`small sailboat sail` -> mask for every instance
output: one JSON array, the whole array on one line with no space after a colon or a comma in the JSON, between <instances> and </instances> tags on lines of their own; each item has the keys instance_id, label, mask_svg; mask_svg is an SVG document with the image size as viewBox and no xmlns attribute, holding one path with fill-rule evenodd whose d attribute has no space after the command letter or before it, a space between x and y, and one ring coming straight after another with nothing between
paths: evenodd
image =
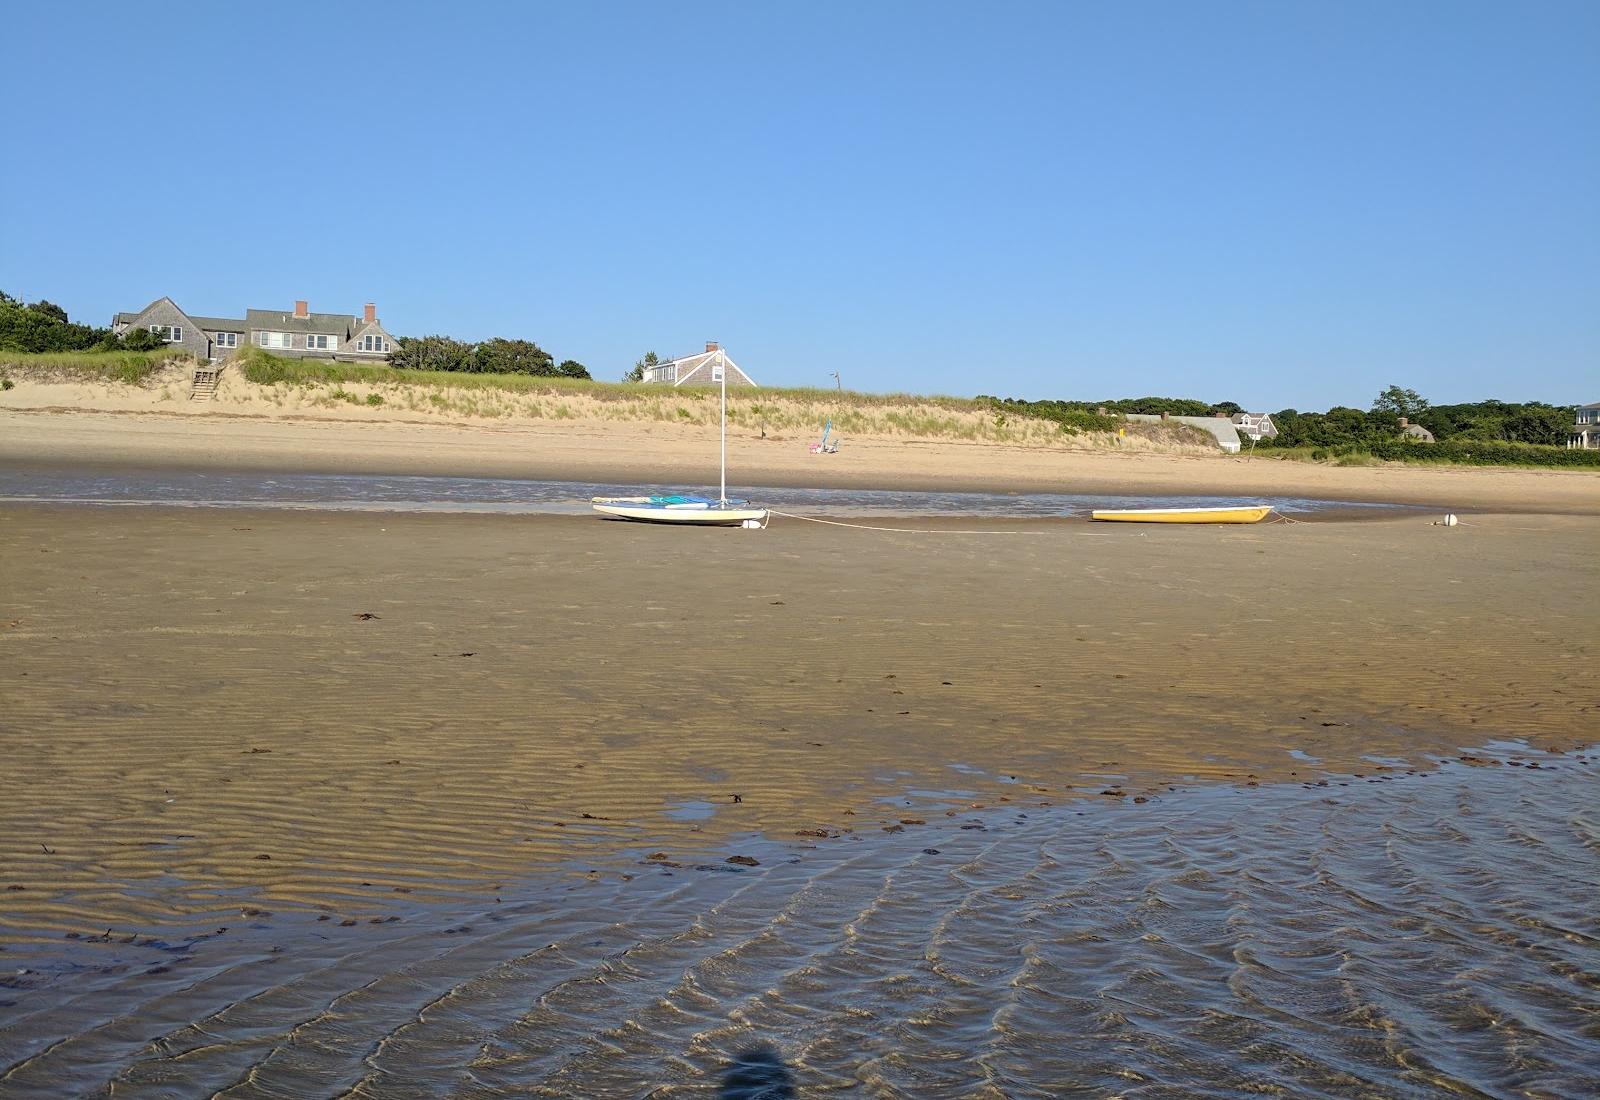
<instances>
[{"instance_id":1,"label":"small sailboat sail","mask_svg":"<svg viewBox=\"0 0 1600 1100\"><path fill-rule=\"evenodd\" d=\"M744 500L728 499L726 488L726 367L724 354L718 348L718 364L712 368L713 379L721 386L719 498L714 499L691 495L656 495L621 497L593 497L591 503L596 512L612 518L645 522L706 526L764 526L769 512Z\"/></svg>"}]
</instances>

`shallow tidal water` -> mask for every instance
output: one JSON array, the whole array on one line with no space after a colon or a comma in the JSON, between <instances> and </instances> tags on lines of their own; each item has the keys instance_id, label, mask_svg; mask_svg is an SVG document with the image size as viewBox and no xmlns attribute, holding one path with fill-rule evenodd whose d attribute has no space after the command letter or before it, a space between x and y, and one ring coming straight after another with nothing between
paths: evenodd
<instances>
[{"instance_id":1,"label":"shallow tidal water","mask_svg":"<svg viewBox=\"0 0 1600 1100\"><path fill-rule=\"evenodd\" d=\"M463 512L529 514L591 514L591 497L691 491L716 495L716 486L646 485L510 479L383 475L160 472L69 470L0 471L0 502L20 502L398 512ZM1304 517L1336 512L1345 516L1381 516L1405 513L1403 506L1283 498L1037 494L781 488L730 486L730 496L745 497L773 509L796 509L816 515L937 516L1003 518L1082 516L1097 508L1235 506L1271 502L1280 513Z\"/></svg>"},{"instance_id":2,"label":"shallow tidal water","mask_svg":"<svg viewBox=\"0 0 1600 1100\"><path fill-rule=\"evenodd\" d=\"M477 904L406 908L348 927L301 913L250 917L228 932L167 943L123 937L8 953L0 997L0 1096L676 1097L734 1095L740 1052L764 1050L774 1096L972 1097L1418 1096L1589 1097L1600 1091L1600 754L1548 754L1506 743L1432 770L1256 787L1188 787L1141 804L1106 797L978 811L911 809L897 831L735 843L757 865L633 855L630 874L548 876Z\"/></svg>"}]
</instances>

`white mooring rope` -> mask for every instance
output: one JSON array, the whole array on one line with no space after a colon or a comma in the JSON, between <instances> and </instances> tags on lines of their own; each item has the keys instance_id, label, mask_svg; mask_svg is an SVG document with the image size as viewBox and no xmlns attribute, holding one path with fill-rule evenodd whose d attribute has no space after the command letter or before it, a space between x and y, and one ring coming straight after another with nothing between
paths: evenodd
<instances>
[{"instance_id":1,"label":"white mooring rope","mask_svg":"<svg viewBox=\"0 0 1600 1100\"><path fill-rule=\"evenodd\" d=\"M790 513L768 508L769 516L776 516L820 524L872 531L894 533L972 535L1034 535L1044 533L1037 531L1008 531L941 529L920 529L876 526L824 519Z\"/></svg>"}]
</instances>

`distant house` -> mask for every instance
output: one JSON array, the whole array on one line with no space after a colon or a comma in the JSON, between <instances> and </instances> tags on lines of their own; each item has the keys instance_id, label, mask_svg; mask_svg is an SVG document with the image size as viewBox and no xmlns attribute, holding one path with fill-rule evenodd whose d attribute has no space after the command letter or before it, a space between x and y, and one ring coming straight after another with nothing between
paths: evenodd
<instances>
[{"instance_id":1,"label":"distant house","mask_svg":"<svg viewBox=\"0 0 1600 1100\"><path fill-rule=\"evenodd\" d=\"M183 347L200 361L217 361L231 356L239 347L251 344L268 349L275 354L299 358L322 358L356 362L382 362L397 343L377 318L375 305L367 303L363 316L310 312L306 300L297 301L292 312L248 309L244 318L222 318L187 314L169 297L162 297L136 313L118 312L113 319L113 332L119 336L133 328L149 328L171 344Z\"/></svg>"},{"instance_id":2,"label":"distant house","mask_svg":"<svg viewBox=\"0 0 1600 1100\"><path fill-rule=\"evenodd\" d=\"M1600 449L1600 402L1578 406L1575 423L1569 434L1567 447L1571 449Z\"/></svg>"},{"instance_id":3,"label":"distant house","mask_svg":"<svg viewBox=\"0 0 1600 1100\"><path fill-rule=\"evenodd\" d=\"M1179 423L1200 429L1213 436L1222 450L1228 453L1239 453L1241 446L1240 436L1232 420L1220 413L1209 417L1160 414L1130 414L1125 415L1128 421L1162 423Z\"/></svg>"},{"instance_id":4,"label":"distant house","mask_svg":"<svg viewBox=\"0 0 1600 1100\"><path fill-rule=\"evenodd\" d=\"M642 381L646 383L663 383L675 386L717 384L713 377L713 366L725 366L727 372L726 381L728 386L742 386L757 387L756 383L714 342L707 342L704 351L643 368Z\"/></svg>"},{"instance_id":5,"label":"distant house","mask_svg":"<svg viewBox=\"0 0 1600 1100\"><path fill-rule=\"evenodd\" d=\"M1429 430L1419 425L1410 423L1409 418L1403 416L1398 418L1397 425L1401 434L1410 439L1421 442L1430 443L1435 442L1435 437Z\"/></svg>"},{"instance_id":6,"label":"distant house","mask_svg":"<svg viewBox=\"0 0 1600 1100\"><path fill-rule=\"evenodd\" d=\"M1279 433L1269 413L1240 412L1232 417L1231 421L1240 435L1258 441L1264 438L1275 438Z\"/></svg>"}]
</instances>

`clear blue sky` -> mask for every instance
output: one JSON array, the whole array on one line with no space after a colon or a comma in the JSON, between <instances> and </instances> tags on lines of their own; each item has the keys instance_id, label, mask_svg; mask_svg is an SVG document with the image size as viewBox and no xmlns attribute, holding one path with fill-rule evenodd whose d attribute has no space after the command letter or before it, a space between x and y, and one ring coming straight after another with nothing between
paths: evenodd
<instances>
[{"instance_id":1,"label":"clear blue sky","mask_svg":"<svg viewBox=\"0 0 1600 1100\"><path fill-rule=\"evenodd\" d=\"M1234 400L1253 408L1364 406L1389 382L1415 387L1437 403L1484 398L1600 401L1600 2L1555 2L709 3L29 4L9 8L0 85L8 115L0 171L0 289L55 301L96 324L167 293L193 313L228 315L308 298L313 308L355 312L370 299L394 333L527 337L612 379L647 349L678 354L717 338L763 383L828 385L836 368L849 388L1085 398L1155 394Z\"/></svg>"}]
</instances>

